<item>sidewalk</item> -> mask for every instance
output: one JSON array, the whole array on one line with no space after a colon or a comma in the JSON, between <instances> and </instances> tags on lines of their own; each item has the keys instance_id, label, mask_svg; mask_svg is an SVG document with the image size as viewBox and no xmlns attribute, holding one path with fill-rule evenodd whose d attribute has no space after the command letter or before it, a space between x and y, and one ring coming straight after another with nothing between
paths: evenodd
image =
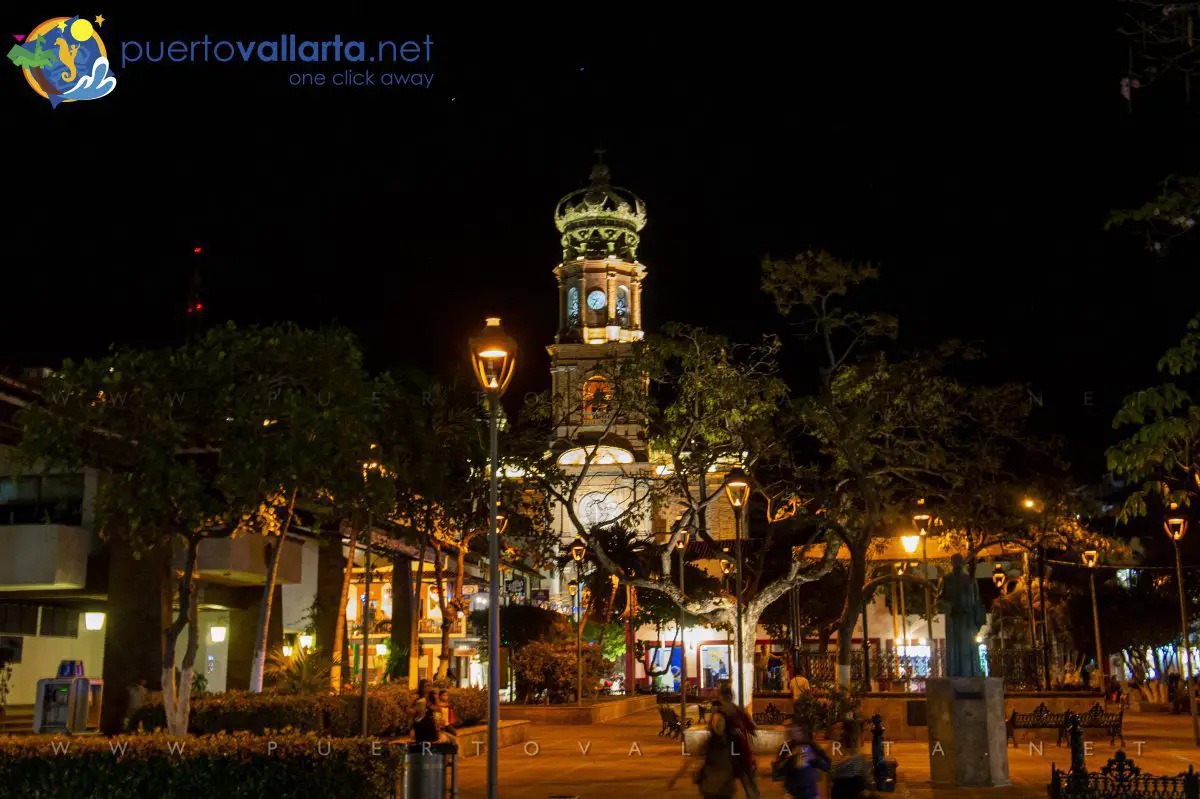
<instances>
[{"instance_id":1,"label":"sidewalk","mask_svg":"<svg viewBox=\"0 0 1200 799\"><path fill-rule=\"evenodd\" d=\"M607 723L586 726L532 725L526 747L512 746L500 752L500 795L502 799L546 799L555 795L583 799L635 799L699 797L694 785L684 776L670 792L665 784L682 762L679 743L656 735L661 726L657 710L649 710ZM918 742L895 744L890 755L901 764L896 799L1044 799L1052 762L1061 768L1069 766L1069 748L1055 746L1053 732L1040 753L1025 746L1008 750L1012 786L992 789L951 788L935 790L929 783L928 746ZM1144 772L1168 777L1187 770L1189 763L1200 767L1200 750L1193 746L1189 717L1164 715L1127 715L1125 751ZM460 797L467 799L486 797L486 756L460 761ZM770 782L765 759L759 758L760 788L764 797L784 797L781 784ZM1117 751L1106 740L1096 742L1088 769L1100 769ZM1144 741L1140 757L1136 741Z\"/></svg>"}]
</instances>

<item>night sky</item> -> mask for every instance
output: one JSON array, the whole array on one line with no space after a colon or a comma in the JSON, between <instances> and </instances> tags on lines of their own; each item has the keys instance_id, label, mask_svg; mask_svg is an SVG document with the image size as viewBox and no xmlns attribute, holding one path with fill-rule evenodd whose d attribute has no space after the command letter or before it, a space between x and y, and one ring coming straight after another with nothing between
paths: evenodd
<instances>
[{"instance_id":1,"label":"night sky","mask_svg":"<svg viewBox=\"0 0 1200 799\"><path fill-rule=\"evenodd\" d=\"M738 18L692 8L669 22L638 18L635 3L591 6L591 15L434 19L416 7L385 12L341 2L309 17L222 11L218 3L180 17L108 5L62 9L107 17L102 29L119 83L111 97L49 109L8 62L3 84L9 184L1 202L8 242L0 286L0 366L12 370L103 351L110 345L168 344L180 337L195 246L202 246L206 321L342 323L359 333L372 368L445 370L486 315L500 314L525 351L517 390L544 388L557 302L552 270L561 255L551 215L558 197L584 185L598 145L605 149L615 182L642 196L649 210L640 258L649 268L643 319L649 330L669 319L698 323L743 339L783 327L758 289L760 260L813 247L876 263L885 275L869 300L900 315L903 347L920 347L948 337L979 341L990 354L988 378L1027 381L1044 399L1038 424L1068 434L1081 472L1099 475L1112 412L1123 394L1153 379L1153 364L1200 306L1196 247L1164 259L1147 256L1137 235L1102 231L1109 209L1143 203L1167 173L1200 170L1198 114L1169 83L1140 95L1132 115L1117 90L1127 54L1114 7L1094 3L1090 13L989 6L975 16L884 16L856 3L837 16ZM362 70L376 65L118 63L124 41L275 38L284 31L310 38L434 39L432 63L411 67L435 74L431 88L290 87L290 72ZM3 10L5 33L25 33L41 20L25 8Z\"/></svg>"}]
</instances>

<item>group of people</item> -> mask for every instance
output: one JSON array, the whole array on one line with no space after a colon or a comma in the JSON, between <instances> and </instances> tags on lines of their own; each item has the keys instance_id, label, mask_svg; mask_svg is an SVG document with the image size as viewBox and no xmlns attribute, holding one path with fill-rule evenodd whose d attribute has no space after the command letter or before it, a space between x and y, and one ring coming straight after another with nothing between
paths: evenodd
<instances>
[{"instance_id":1,"label":"group of people","mask_svg":"<svg viewBox=\"0 0 1200 799\"><path fill-rule=\"evenodd\" d=\"M668 783L668 790L690 769L695 768L693 778L703 799L729 799L735 795L736 786L741 783L746 799L756 799L760 796L752 745L756 729L751 716L734 702L730 686L724 683L721 687L719 699L714 700L707 724L709 735L696 759L685 762ZM810 730L798 723L792 726L788 741L772 764L771 776L773 780L782 782L787 795L796 799L820 799L820 772L829 773L831 782L830 799L859 799L870 792L870 765L860 753L861 728L857 720L847 720L839 726L837 740L845 757L835 765L829 756L813 739Z\"/></svg>"},{"instance_id":2,"label":"group of people","mask_svg":"<svg viewBox=\"0 0 1200 799\"><path fill-rule=\"evenodd\" d=\"M449 703L449 695L446 689L436 690L431 688L429 680L421 679L411 705L414 741L418 743L445 743L457 745L457 731L454 725L454 715Z\"/></svg>"}]
</instances>

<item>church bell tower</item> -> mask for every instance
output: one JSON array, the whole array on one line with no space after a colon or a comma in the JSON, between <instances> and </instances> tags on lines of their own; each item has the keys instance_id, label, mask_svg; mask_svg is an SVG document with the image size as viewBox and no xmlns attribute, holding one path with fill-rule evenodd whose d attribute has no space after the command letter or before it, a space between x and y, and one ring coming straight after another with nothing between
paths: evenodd
<instances>
[{"instance_id":1,"label":"church bell tower","mask_svg":"<svg viewBox=\"0 0 1200 799\"><path fill-rule=\"evenodd\" d=\"M628 355L644 335L642 325L642 286L648 270L637 258L640 234L647 221L645 204L633 193L613 185L601 151L587 186L562 197L555 210L555 224L561 235L562 261L554 270L558 291L559 320L554 343L548 346L555 408L554 449L561 465L569 470L582 468L590 453L591 460L585 484L580 487L577 512L586 525L601 524L618 516L635 497L634 477L650 468L644 421L640 416L622 412L614 399L612 366ZM622 526L642 532L648 531L646 514L639 513L635 519L627 513ZM570 523L562 524L562 509L558 509L564 541L576 535Z\"/></svg>"}]
</instances>

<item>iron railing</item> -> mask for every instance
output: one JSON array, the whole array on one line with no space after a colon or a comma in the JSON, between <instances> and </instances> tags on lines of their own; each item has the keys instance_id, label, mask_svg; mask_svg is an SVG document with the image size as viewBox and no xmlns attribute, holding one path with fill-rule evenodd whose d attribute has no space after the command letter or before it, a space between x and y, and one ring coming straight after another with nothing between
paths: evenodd
<instances>
[{"instance_id":1,"label":"iron railing","mask_svg":"<svg viewBox=\"0 0 1200 799\"><path fill-rule=\"evenodd\" d=\"M987 676L1004 677L1007 689L1019 689L1034 690L1039 687L1041 672L1040 650L1025 648L989 648L986 654Z\"/></svg>"},{"instance_id":2,"label":"iron railing","mask_svg":"<svg viewBox=\"0 0 1200 799\"><path fill-rule=\"evenodd\" d=\"M442 621L438 619L424 618L418 619L418 633L421 635L440 635L442 631ZM466 635L466 618L458 618L451 624L450 633L453 636L461 637Z\"/></svg>"},{"instance_id":3,"label":"iron railing","mask_svg":"<svg viewBox=\"0 0 1200 799\"><path fill-rule=\"evenodd\" d=\"M928 654L901 654L893 650L881 650L877 647L871 647L870 678L880 691L892 692L924 693L927 679L947 676L945 650L940 641ZM1040 666L1040 651L1029 649L988 649L984 661L986 676L1005 678L1006 688L1015 690L1038 689ZM829 689L838 684L837 651L825 652L801 652L798 656L800 669L814 688ZM851 679L861 686L863 678L863 653L859 648L852 651L851 668Z\"/></svg>"},{"instance_id":4,"label":"iron railing","mask_svg":"<svg viewBox=\"0 0 1200 799\"><path fill-rule=\"evenodd\" d=\"M1176 799L1200 799L1200 776L1191 765L1188 771L1174 776L1157 776L1145 773L1121 750L1098 771L1087 771L1081 720L1078 715L1068 712L1067 726L1071 749L1071 769L1063 772L1052 763L1051 780L1047 787L1049 799Z\"/></svg>"}]
</instances>

